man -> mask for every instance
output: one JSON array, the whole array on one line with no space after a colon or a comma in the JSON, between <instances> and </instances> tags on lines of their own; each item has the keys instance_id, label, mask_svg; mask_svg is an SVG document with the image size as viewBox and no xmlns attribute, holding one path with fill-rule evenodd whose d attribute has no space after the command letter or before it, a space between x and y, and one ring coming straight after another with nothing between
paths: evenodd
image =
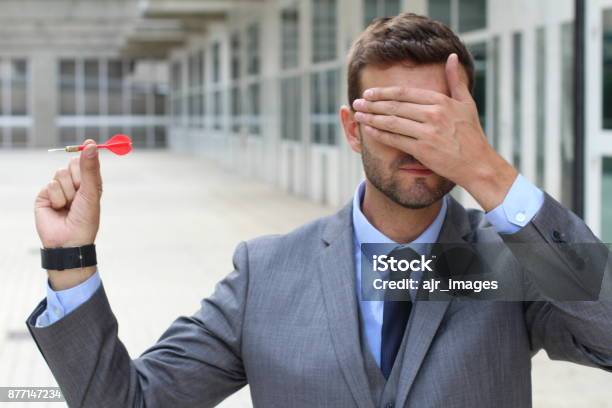
<instances>
[{"instance_id":1,"label":"man","mask_svg":"<svg viewBox=\"0 0 612 408\"><path fill-rule=\"evenodd\" d=\"M94 243L99 224L101 183L97 152L93 142L41 192L36 201L36 225L48 258L78 247L82 269L50 270L48 295L28 319L28 327L71 406L150 407L212 406L248 383L254 405L262 407L525 407L531 405L530 357L543 347L551 357L607 369L612 368L612 304L603 302L483 302L433 301L401 302L367 301L361 297L361 243L415 244L438 242L548 243L599 242L581 220L526 180L487 144L470 91L473 81L473 62L464 45L446 26L417 15L404 14L375 22L356 40L349 57L348 74L350 107L341 107L340 116L349 146L362 157L366 177L350 203L335 215L314 221L286 235L262 237L239 245L233 257L234 271L220 283L194 316L178 318L154 346L133 361L117 337L117 326L95 266L83 262L83 253ZM448 195L455 183L465 188L487 212L468 211ZM532 253L526 263L553 255L571 264L573 254L562 251ZM500 259L502 270L515 268L516 258L505 255Z\"/></svg>"}]
</instances>

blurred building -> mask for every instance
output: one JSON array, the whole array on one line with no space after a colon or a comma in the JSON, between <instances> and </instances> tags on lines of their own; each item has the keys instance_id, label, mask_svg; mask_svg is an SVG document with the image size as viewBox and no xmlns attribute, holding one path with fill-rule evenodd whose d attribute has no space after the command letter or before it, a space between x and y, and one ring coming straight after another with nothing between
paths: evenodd
<instances>
[{"instance_id":1,"label":"blurred building","mask_svg":"<svg viewBox=\"0 0 612 408\"><path fill-rule=\"evenodd\" d=\"M40 147L74 144L85 138L104 139L109 135L124 132L132 135L137 146L165 146L167 121L166 110L167 82L167 63L154 55L140 55L129 52L125 47L128 32L139 16L137 2L112 0L1 0L0 5L0 146L5 148Z\"/></svg>"},{"instance_id":2,"label":"blurred building","mask_svg":"<svg viewBox=\"0 0 612 408\"><path fill-rule=\"evenodd\" d=\"M337 116L338 107L346 102L345 56L353 40L372 19L408 11L425 14L444 22L460 33L476 59L477 76L475 94L485 130L493 145L525 175L571 208L582 207L587 223L608 242L612 242L612 0L581 0L586 6L585 48L578 51L585 56L585 99L584 156L576 157L574 74L576 58L574 38L576 0L116 0L49 1L0 1L0 75L2 82L0 126L5 146L62 144L95 133L131 132L141 145L156 146L167 142L172 150L196 152L217 161L232 170L278 185L290 192L333 205L345 202L362 176L360 160L345 144ZM472 204L467 194L457 191L460 200ZM584 169L584 178L576 174L576 168Z\"/></svg>"}]
</instances>

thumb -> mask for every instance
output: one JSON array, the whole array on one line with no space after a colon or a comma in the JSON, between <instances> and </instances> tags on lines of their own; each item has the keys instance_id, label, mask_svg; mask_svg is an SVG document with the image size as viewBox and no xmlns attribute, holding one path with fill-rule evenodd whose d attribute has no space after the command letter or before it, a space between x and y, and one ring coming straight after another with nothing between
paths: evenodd
<instances>
[{"instance_id":1,"label":"thumb","mask_svg":"<svg viewBox=\"0 0 612 408\"><path fill-rule=\"evenodd\" d=\"M97 145L93 140L89 139L84 142L86 146L81 153L79 163L80 168L81 184L78 190L88 198L95 199L99 199L102 188L102 183L100 171L100 166Z\"/></svg>"},{"instance_id":2,"label":"thumb","mask_svg":"<svg viewBox=\"0 0 612 408\"><path fill-rule=\"evenodd\" d=\"M466 83L462 80L460 64L457 54L453 53L448 57L446 65L446 75L452 98L456 100L464 102L472 100L471 94Z\"/></svg>"}]
</instances>

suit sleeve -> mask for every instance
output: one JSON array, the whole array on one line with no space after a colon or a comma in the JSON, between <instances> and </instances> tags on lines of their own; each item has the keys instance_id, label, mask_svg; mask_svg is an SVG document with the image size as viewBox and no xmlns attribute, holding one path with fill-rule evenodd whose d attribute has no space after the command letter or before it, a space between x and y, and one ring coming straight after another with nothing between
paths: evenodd
<instances>
[{"instance_id":1,"label":"suit sleeve","mask_svg":"<svg viewBox=\"0 0 612 408\"><path fill-rule=\"evenodd\" d=\"M528 278L544 300L525 303L526 320L534 353L540 349L545 349L550 358L575 362L612 371L612 301L609 296L602 296L602 282L610 272L609 249L594 235L583 221L549 196L545 195L544 203L535 217L518 232L502 236L526 272Z\"/></svg>"},{"instance_id":2,"label":"suit sleeve","mask_svg":"<svg viewBox=\"0 0 612 408\"><path fill-rule=\"evenodd\" d=\"M118 324L108 302L103 286L85 303L59 321L46 327L35 327L36 318L46 307L44 299L27 320L28 328L57 381L70 407L146 407L213 406L245 385L247 381L241 355L242 326L248 287L248 259L246 243L241 243L234 253L234 271L218 283L212 296L202 301L200 309L191 317L180 317L169 327L156 344L143 353L139 358L132 360L118 336Z\"/></svg>"}]
</instances>

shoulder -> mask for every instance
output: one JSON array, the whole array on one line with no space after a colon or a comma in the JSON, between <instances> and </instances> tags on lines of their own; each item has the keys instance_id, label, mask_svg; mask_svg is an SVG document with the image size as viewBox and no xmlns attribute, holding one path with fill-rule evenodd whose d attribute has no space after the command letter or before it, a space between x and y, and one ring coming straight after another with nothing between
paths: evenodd
<instances>
[{"instance_id":1,"label":"shoulder","mask_svg":"<svg viewBox=\"0 0 612 408\"><path fill-rule=\"evenodd\" d=\"M324 246L322 238L327 227L339 214L334 214L316 219L304 224L285 234L277 234L260 236L240 243L235 253L242 252L243 256L247 258L249 265L255 264L261 267L273 262L277 265L279 261L288 257L300 257L311 256L318 251Z\"/></svg>"}]
</instances>

